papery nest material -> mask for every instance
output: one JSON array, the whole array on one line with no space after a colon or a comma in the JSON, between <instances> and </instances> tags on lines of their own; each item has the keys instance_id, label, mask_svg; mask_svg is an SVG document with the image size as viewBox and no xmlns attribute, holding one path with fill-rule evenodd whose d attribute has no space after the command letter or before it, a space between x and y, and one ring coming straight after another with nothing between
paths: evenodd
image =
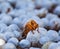
<instances>
[{"instance_id":1,"label":"papery nest material","mask_svg":"<svg viewBox=\"0 0 60 49\"><path fill-rule=\"evenodd\" d=\"M27 35L29 31L33 31L34 30L37 28L38 28L38 24L35 22L37 21L31 20L27 22L24 29L25 29L23 33L23 37Z\"/></svg>"}]
</instances>

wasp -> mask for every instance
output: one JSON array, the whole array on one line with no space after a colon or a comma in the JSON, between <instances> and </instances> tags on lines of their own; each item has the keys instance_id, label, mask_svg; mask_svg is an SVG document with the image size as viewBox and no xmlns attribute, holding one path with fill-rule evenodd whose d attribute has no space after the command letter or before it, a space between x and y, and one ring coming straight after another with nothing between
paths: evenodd
<instances>
[{"instance_id":1,"label":"wasp","mask_svg":"<svg viewBox=\"0 0 60 49\"><path fill-rule=\"evenodd\" d=\"M30 30L31 31L33 32L33 29L34 31L37 27L38 29L38 24L35 22L37 21L31 20L27 22L24 28L23 35L21 36L26 36Z\"/></svg>"}]
</instances>

